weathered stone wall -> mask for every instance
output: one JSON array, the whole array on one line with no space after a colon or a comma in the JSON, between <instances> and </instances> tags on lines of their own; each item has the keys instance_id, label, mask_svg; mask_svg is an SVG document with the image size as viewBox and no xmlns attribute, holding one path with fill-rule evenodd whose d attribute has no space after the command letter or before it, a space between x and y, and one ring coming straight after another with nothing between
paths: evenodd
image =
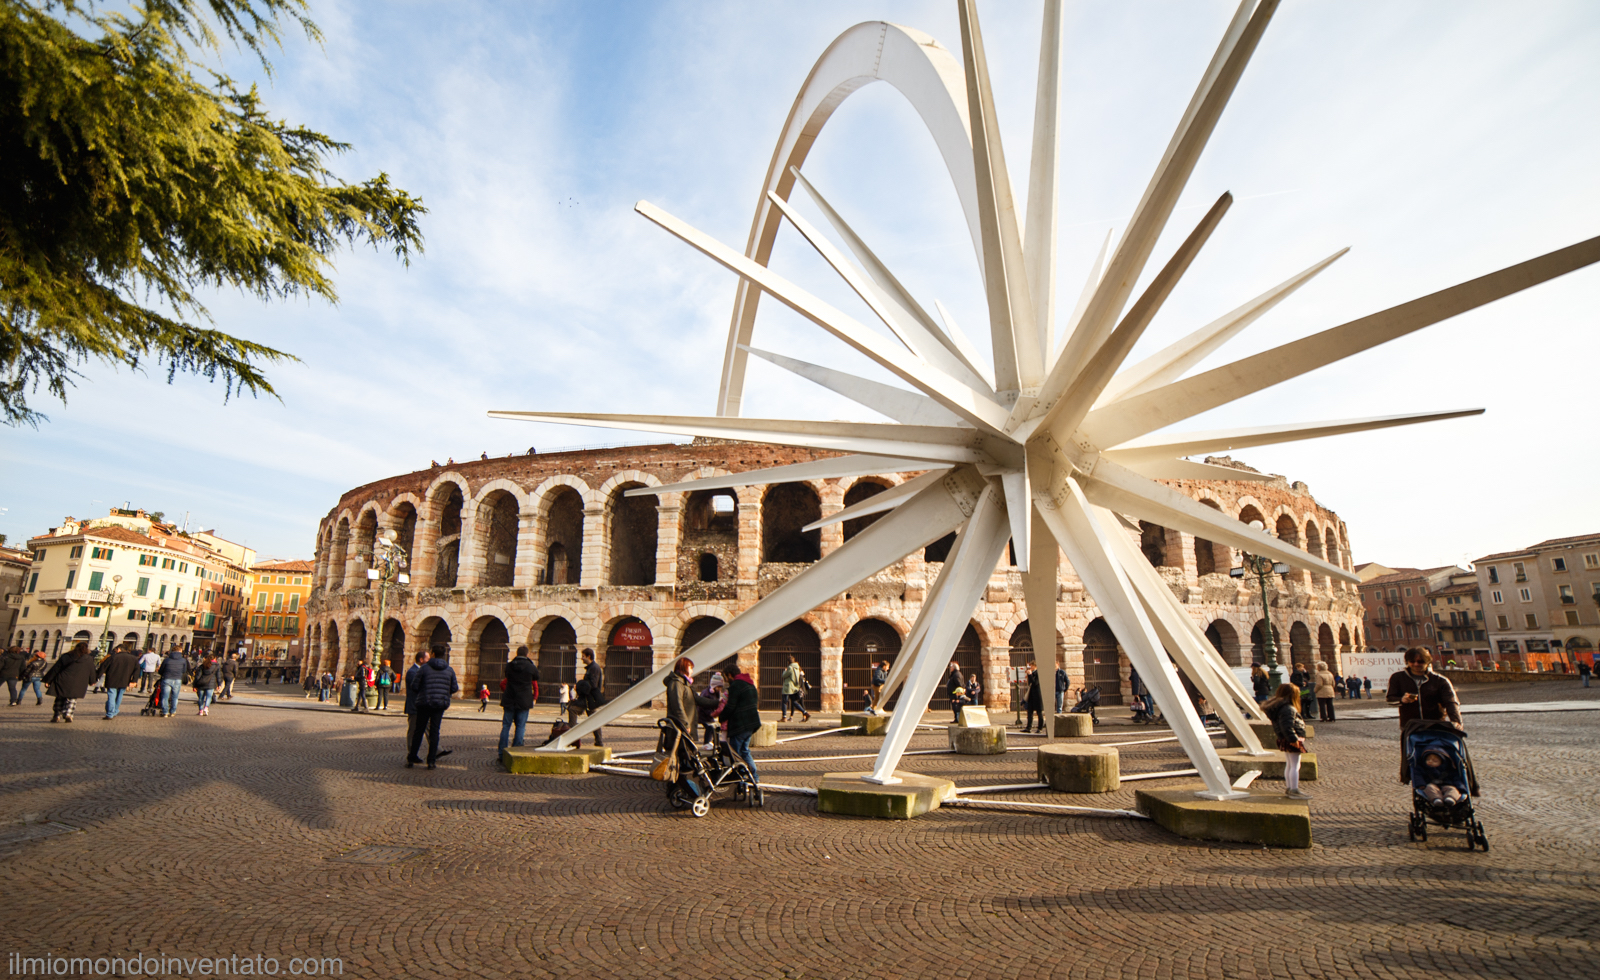
<instances>
[{"instance_id":1,"label":"weathered stone wall","mask_svg":"<svg viewBox=\"0 0 1600 980\"><path fill-rule=\"evenodd\" d=\"M604 665L608 640L619 623L637 618L650 630L657 666L680 653L679 639L697 619L730 620L807 566L791 559L814 546L824 557L843 543L846 528L837 523L815 532L799 532L815 499L824 517L842 510L858 478L806 482L806 492L777 494L768 512L766 486L736 488L733 510L715 521L695 514L696 501L676 491L656 495L654 583L617 586L613 558L647 536L635 520L616 520L623 490L811 460L833 454L769 445L705 441L690 445L659 445L545 454L455 464L382 480L347 492L319 525L315 590L307 608L312 650L323 666L342 674L360 653L349 641L377 623L377 601L368 587L359 531L391 527L411 532L412 587L388 590L384 616L407 658L447 630L465 691L476 685L479 636L495 619L507 629L511 644L538 647L546 627L561 619L571 627L578 648L593 648ZM1262 609L1257 582L1227 575L1239 556L1231 550L1169 529L1148 527L1128 533L1160 560L1159 573L1231 664L1248 664ZM862 619L879 619L904 638L939 567L918 551L801 617L821 639L821 708L858 707L861 691L844 691L842 665L846 635ZM1305 485L1275 478L1265 481L1168 481L1168 485L1231 516L1257 520L1304 547L1313 540L1330 562L1350 568L1348 530L1335 514L1316 503ZM1340 650L1363 649L1359 600L1352 588L1298 571L1275 584L1271 612L1287 655L1291 637L1309 638L1311 656L1337 665ZM1020 574L1003 557L973 617L990 706L1008 707L1012 636L1027 619ZM1100 614L1069 564L1062 560L1057 606L1058 656L1076 688L1084 683L1084 636ZM716 557L717 581L700 581L702 554ZM570 563L568 580L552 581L552 553ZM758 646L740 652L740 665L755 672ZM915 474L863 477L890 487Z\"/></svg>"}]
</instances>

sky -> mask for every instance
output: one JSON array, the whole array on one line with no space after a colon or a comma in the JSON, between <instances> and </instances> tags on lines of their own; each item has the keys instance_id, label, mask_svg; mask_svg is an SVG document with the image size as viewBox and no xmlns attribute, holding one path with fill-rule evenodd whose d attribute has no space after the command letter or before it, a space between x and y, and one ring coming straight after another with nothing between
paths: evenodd
<instances>
[{"instance_id":1,"label":"sky","mask_svg":"<svg viewBox=\"0 0 1600 980\"><path fill-rule=\"evenodd\" d=\"M34 396L48 423L0 432L0 529L14 545L60 522L130 503L253 546L265 558L311 558L317 524L348 488L452 459L659 438L489 419L490 409L713 414L735 277L632 212L643 198L741 250L779 130L809 69L833 38L855 23L882 19L924 30L960 55L955 2L435 2L312 0L324 44L287 36L269 80L252 57L229 49L218 67L259 86L272 113L352 144L332 167L350 182L383 172L425 201L426 252L407 267L370 248L342 251L333 264L340 299L271 303L219 291L205 300L218 327L298 356L268 372L281 398L232 398L202 378L131 374L89 364L66 406ZM1130 364L1347 245L1352 251L1202 366L1229 361L1600 234L1600 5L1585 2L1356 4L1299 0L1278 9L1145 272L1147 280L1224 190L1237 202L1133 353ZM1180 424L1178 431L1482 406L1483 416L1240 452L1254 467L1302 481L1349 525L1355 561L1430 567L1600 528L1593 408L1600 346L1600 268L1589 267ZM1068 3L1058 292L1069 311L1108 230L1120 235L1232 14L1232 3ZM821 134L804 171L925 306L939 298L971 335L987 318L972 248L948 174L917 115L893 88L875 83L852 94ZM1026 192L1041 5L1029 0L979 4L1013 187ZM743 415L883 421L867 410L753 360ZM756 324L756 345L888 381L874 366L769 300ZM872 316L789 227L782 230L771 266L867 323Z\"/></svg>"}]
</instances>

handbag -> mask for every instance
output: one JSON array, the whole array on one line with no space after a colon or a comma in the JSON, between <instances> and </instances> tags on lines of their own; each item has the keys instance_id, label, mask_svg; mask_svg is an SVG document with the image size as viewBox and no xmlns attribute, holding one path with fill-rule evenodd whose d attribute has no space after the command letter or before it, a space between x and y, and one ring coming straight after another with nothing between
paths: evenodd
<instances>
[{"instance_id":1,"label":"handbag","mask_svg":"<svg viewBox=\"0 0 1600 980\"><path fill-rule=\"evenodd\" d=\"M650 775L653 780L674 782L679 778L680 770L678 759L678 749L682 737L681 733L674 731L670 748L664 752L659 746L655 754L656 761L651 770ZM665 743L665 732L661 741Z\"/></svg>"}]
</instances>

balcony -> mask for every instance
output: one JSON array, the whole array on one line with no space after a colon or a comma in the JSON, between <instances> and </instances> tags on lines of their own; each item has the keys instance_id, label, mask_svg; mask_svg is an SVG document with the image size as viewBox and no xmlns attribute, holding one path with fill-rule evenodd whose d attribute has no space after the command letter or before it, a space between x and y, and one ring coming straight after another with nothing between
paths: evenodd
<instances>
[{"instance_id":1,"label":"balcony","mask_svg":"<svg viewBox=\"0 0 1600 980\"><path fill-rule=\"evenodd\" d=\"M24 594L6 594L4 600L7 605L20 605L26 598Z\"/></svg>"},{"instance_id":2,"label":"balcony","mask_svg":"<svg viewBox=\"0 0 1600 980\"><path fill-rule=\"evenodd\" d=\"M1519 572L1515 575L1514 580L1517 583L1523 583L1527 582L1527 574Z\"/></svg>"},{"instance_id":3,"label":"balcony","mask_svg":"<svg viewBox=\"0 0 1600 980\"><path fill-rule=\"evenodd\" d=\"M95 591L74 589L64 590L41 590L35 594L40 604L60 606L106 603L110 594L103 591Z\"/></svg>"},{"instance_id":4,"label":"balcony","mask_svg":"<svg viewBox=\"0 0 1600 980\"><path fill-rule=\"evenodd\" d=\"M1576 600L1574 596L1568 595L1562 595L1560 598L1560 602L1564 605L1570 605L1575 604Z\"/></svg>"}]
</instances>

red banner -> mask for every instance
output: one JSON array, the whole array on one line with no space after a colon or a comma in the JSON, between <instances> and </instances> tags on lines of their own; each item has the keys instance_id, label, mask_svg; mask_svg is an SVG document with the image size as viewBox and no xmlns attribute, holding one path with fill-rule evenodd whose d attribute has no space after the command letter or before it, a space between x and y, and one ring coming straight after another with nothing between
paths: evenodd
<instances>
[{"instance_id":1,"label":"red banner","mask_svg":"<svg viewBox=\"0 0 1600 980\"><path fill-rule=\"evenodd\" d=\"M647 647L652 645L654 639L649 629L642 621L633 620L619 624L613 631L610 642L611 646L636 647Z\"/></svg>"}]
</instances>

